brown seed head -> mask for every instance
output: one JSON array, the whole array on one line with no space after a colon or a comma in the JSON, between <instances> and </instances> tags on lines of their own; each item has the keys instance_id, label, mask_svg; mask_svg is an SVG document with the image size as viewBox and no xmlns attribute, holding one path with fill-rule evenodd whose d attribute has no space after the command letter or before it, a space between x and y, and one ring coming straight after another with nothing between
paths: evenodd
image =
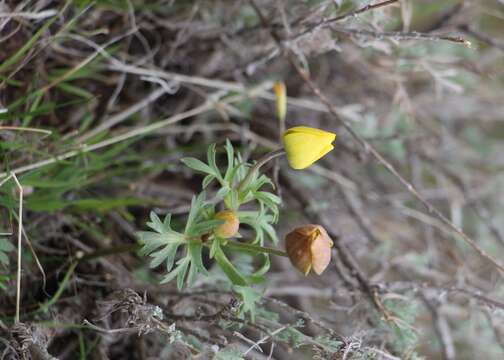
<instances>
[{"instance_id":1,"label":"brown seed head","mask_svg":"<svg viewBox=\"0 0 504 360\"><path fill-rule=\"evenodd\" d=\"M234 212L230 210L224 210L215 214L214 218L219 220L223 220L225 222L215 228L214 233L218 236L224 238L229 238L234 236L238 232L240 223L238 218Z\"/></svg>"},{"instance_id":2,"label":"brown seed head","mask_svg":"<svg viewBox=\"0 0 504 360\"><path fill-rule=\"evenodd\" d=\"M285 241L287 253L292 264L305 275L308 275L312 268L318 276L325 270L330 262L331 256L331 248L333 243L323 226L310 224L295 229L286 236Z\"/></svg>"}]
</instances>

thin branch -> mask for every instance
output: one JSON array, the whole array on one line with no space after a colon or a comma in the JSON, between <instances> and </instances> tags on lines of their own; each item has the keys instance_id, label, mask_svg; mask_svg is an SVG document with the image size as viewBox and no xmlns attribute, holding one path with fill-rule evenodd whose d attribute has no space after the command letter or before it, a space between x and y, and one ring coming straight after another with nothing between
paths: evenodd
<instances>
[{"instance_id":1,"label":"thin branch","mask_svg":"<svg viewBox=\"0 0 504 360\"><path fill-rule=\"evenodd\" d=\"M480 41L487 44L488 45L496 48L502 51L504 51L504 43L500 42L499 41L494 39L488 35L475 30L468 25L459 25L458 29Z\"/></svg>"},{"instance_id":2,"label":"thin branch","mask_svg":"<svg viewBox=\"0 0 504 360\"><path fill-rule=\"evenodd\" d=\"M309 25L307 29L297 34L289 40L293 40L303 36L314 31L337 22L344 20L351 17L355 17L358 15L368 11L375 10L379 8L394 4L400 0L387 0L382 2L374 4L369 4L365 6L354 11L349 12L335 17L323 20L315 24Z\"/></svg>"},{"instance_id":3,"label":"thin branch","mask_svg":"<svg viewBox=\"0 0 504 360\"><path fill-rule=\"evenodd\" d=\"M361 29L354 29L331 26L332 30L337 32L349 34L354 35L371 37L379 39L389 38L397 41L404 40L418 40L441 41L446 41L466 45L464 46L470 47L472 43L459 36L438 35L429 33L411 32L377 32L369 30Z\"/></svg>"}]
</instances>

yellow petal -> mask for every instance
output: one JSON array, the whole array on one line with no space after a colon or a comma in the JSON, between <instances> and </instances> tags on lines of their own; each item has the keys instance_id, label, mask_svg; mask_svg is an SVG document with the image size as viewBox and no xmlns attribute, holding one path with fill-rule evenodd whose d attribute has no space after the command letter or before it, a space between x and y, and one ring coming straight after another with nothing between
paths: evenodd
<instances>
[{"instance_id":1,"label":"yellow petal","mask_svg":"<svg viewBox=\"0 0 504 360\"><path fill-rule=\"evenodd\" d=\"M334 146L331 144L330 144L323 148L319 154L319 156L317 160L321 158L334 149Z\"/></svg>"},{"instance_id":2,"label":"yellow petal","mask_svg":"<svg viewBox=\"0 0 504 360\"><path fill-rule=\"evenodd\" d=\"M330 143L331 143L335 140L336 136L334 133L328 132L320 129L303 126L298 126L286 130L285 135L291 133L301 133L313 135L318 137L323 141Z\"/></svg>"},{"instance_id":3,"label":"yellow petal","mask_svg":"<svg viewBox=\"0 0 504 360\"><path fill-rule=\"evenodd\" d=\"M331 144L334 140L336 136L335 134L318 129L300 126L289 129L285 132L283 138L284 146L290 166L295 169L303 169L308 167L332 150L334 148Z\"/></svg>"}]
</instances>

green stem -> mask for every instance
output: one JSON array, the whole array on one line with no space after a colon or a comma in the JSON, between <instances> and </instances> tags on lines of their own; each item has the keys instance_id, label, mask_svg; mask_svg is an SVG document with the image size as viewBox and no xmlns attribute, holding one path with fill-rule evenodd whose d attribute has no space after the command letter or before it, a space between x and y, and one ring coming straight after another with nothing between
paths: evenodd
<instances>
[{"instance_id":1,"label":"green stem","mask_svg":"<svg viewBox=\"0 0 504 360\"><path fill-rule=\"evenodd\" d=\"M287 253L283 251L277 249L255 245L250 244L236 241L237 240L228 240L224 246L232 249L250 252L257 254L258 253L266 253L278 256L288 257ZM116 247L101 249L92 253L86 255L79 259L80 262L87 261L110 255L132 252L139 250L142 246L142 244L130 244ZM202 242L199 238L197 241ZM196 241L194 238L193 241Z\"/></svg>"},{"instance_id":2,"label":"green stem","mask_svg":"<svg viewBox=\"0 0 504 360\"><path fill-rule=\"evenodd\" d=\"M237 191L240 192L244 188L247 186L251 179L254 175L260 168L262 166L269 161L275 158L285 154L285 149L281 148L268 153L262 157L255 163L253 167L251 167L244 179L239 183L237 187Z\"/></svg>"},{"instance_id":3,"label":"green stem","mask_svg":"<svg viewBox=\"0 0 504 360\"><path fill-rule=\"evenodd\" d=\"M256 254L261 253L265 253L273 255L278 256L288 257L288 254L284 251L272 248L249 244L231 240L225 244L225 247L236 250L250 252Z\"/></svg>"}]
</instances>

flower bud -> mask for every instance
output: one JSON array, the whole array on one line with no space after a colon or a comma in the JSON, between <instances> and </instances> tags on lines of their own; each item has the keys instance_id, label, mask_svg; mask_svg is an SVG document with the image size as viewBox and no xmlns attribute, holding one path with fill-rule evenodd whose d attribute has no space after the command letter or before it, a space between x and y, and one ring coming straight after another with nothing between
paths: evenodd
<instances>
[{"instance_id":1,"label":"flower bud","mask_svg":"<svg viewBox=\"0 0 504 360\"><path fill-rule=\"evenodd\" d=\"M318 276L326 269L330 262L331 256L331 248L334 244L326 231L322 226L309 224L295 229L287 235L285 239L286 247L286 251L291 262L296 268L307 276L312 268Z\"/></svg>"},{"instance_id":2,"label":"flower bud","mask_svg":"<svg viewBox=\"0 0 504 360\"><path fill-rule=\"evenodd\" d=\"M283 142L288 162L291 168L298 170L306 168L310 166L315 162L324 156L334 148L332 144L336 137L336 134L319 129L302 126L299 126L288 129L283 135Z\"/></svg>"},{"instance_id":3,"label":"flower bud","mask_svg":"<svg viewBox=\"0 0 504 360\"><path fill-rule=\"evenodd\" d=\"M240 223L238 218L234 212L230 210L224 210L215 214L214 218L218 220L222 220L225 222L214 229L215 236L216 235L223 238L229 238L234 236L238 231Z\"/></svg>"},{"instance_id":4,"label":"flower bud","mask_svg":"<svg viewBox=\"0 0 504 360\"><path fill-rule=\"evenodd\" d=\"M275 95L277 116L278 116L280 120L284 121L285 120L287 105L286 87L284 83L280 81L278 81L274 83L273 87L273 91Z\"/></svg>"}]
</instances>

